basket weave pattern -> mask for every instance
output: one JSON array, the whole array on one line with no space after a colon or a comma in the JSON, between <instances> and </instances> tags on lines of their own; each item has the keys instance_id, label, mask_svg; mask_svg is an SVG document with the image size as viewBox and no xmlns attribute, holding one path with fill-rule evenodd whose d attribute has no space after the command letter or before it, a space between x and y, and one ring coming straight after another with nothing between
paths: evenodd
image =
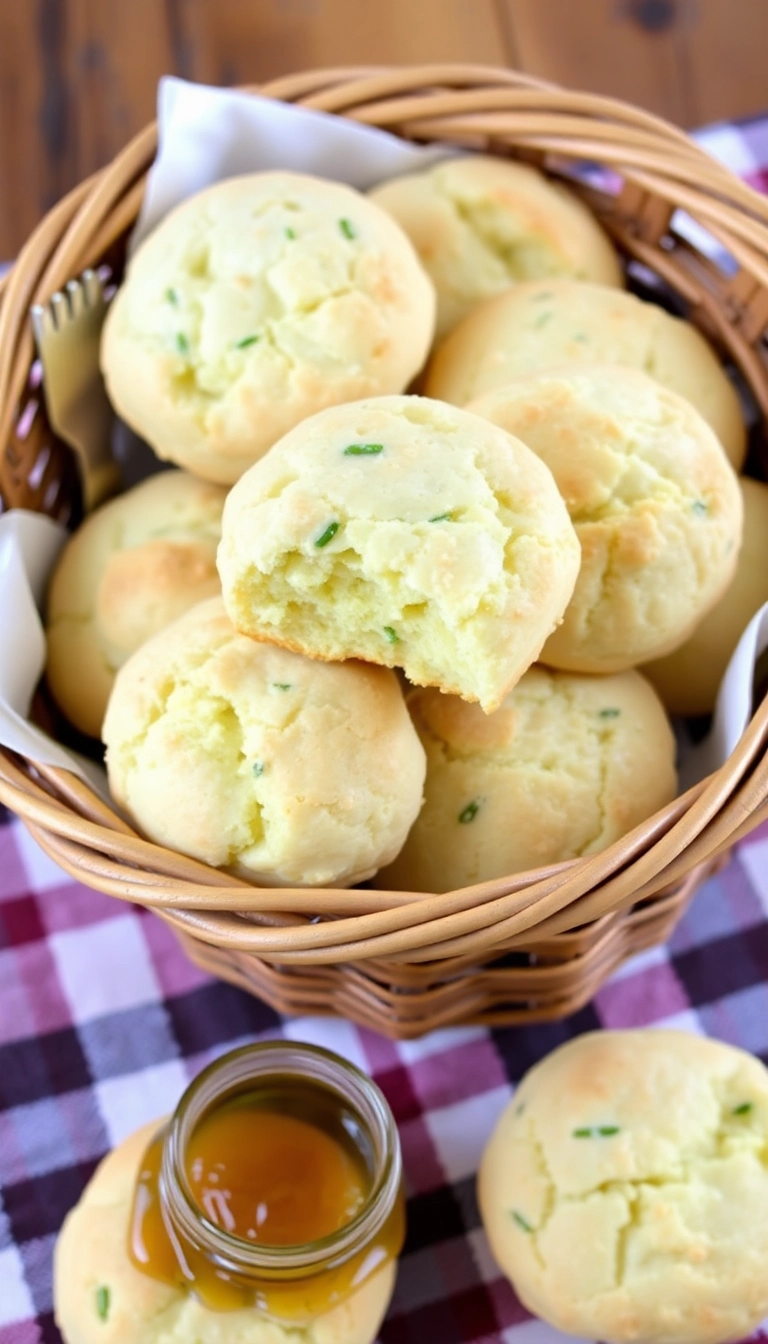
<instances>
[{"instance_id":1,"label":"basket weave pattern","mask_svg":"<svg viewBox=\"0 0 768 1344\"><path fill-rule=\"evenodd\" d=\"M203 967L267 999L279 1012L337 1012L392 1036L409 1037L448 1024L530 1022L564 1016L585 1004L625 957L666 939L698 884L721 863L731 845L768 816L768 705L761 703L738 747L724 767L599 855L441 895L355 890L258 888L144 840L69 772L39 767L0 749L0 799L21 816L38 842L71 876L112 895L150 907L173 926L189 954ZM768 422L768 202L708 157L680 132L650 115L609 99L552 88L512 72L460 66L403 69L319 71L275 81L258 92L381 127L412 140L440 141L533 162L555 176L569 177L585 161L604 169L605 186L575 184L624 254L647 268L687 305L689 315L742 373L763 420ZM22 437L17 428L28 398L33 349L27 310L85 268L108 260L119 272L127 233L135 220L156 145L156 128L150 125L105 169L75 189L42 221L0 290L0 502L69 518L77 510L75 478L69 453L49 432L43 410ZM726 273L673 229L676 209L683 208L732 255L735 265Z\"/></svg>"}]
</instances>

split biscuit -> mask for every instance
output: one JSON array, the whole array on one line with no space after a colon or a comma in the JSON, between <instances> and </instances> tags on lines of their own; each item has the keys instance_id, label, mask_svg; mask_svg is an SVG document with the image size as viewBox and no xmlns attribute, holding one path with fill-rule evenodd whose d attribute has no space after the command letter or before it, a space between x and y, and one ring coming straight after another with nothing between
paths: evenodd
<instances>
[{"instance_id":1,"label":"split biscuit","mask_svg":"<svg viewBox=\"0 0 768 1344\"><path fill-rule=\"evenodd\" d=\"M225 603L234 626L241 631L329 661L355 658L403 669L411 683L437 686L493 710L536 657L564 611L575 584L580 557L576 536L549 470L527 447L489 422L448 405L416 397L389 397L364 401L324 411L293 430L241 479L227 497L218 560Z\"/></svg>"}]
</instances>

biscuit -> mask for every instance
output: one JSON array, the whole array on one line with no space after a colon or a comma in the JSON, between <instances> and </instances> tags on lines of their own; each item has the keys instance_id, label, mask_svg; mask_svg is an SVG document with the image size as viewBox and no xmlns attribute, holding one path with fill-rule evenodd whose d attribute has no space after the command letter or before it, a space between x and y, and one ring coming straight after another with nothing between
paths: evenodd
<instances>
[{"instance_id":1,"label":"biscuit","mask_svg":"<svg viewBox=\"0 0 768 1344\"><path fill-rule=\"evenodd\" d=\"M478 1185L481 1214L494 1256L526 1307L560 1330L617 1344L646 1340L658 1344L716 1344L749 1336L768 1313L768 1071L758 1059L731 1046L674 1030L594 1032L569 1041L530 1070L500 1120L482 1158Z\"/></svg>"},{"instance_id":2,"label":"biscuit","mask_svg":"<svg viewBox=\"0 0 768 1344\"><path fill-rule=\"evenodd\" d=\"M387 670L356 663L330 666L240 635L231 626L219 597L200 604L140 648L117 674L104 723L108 777L113 796L150 840L267 885L352 885L395 857L420 807L425 769L424 753L408 715L396 677Z\"/></svg>"},{"instance_id":3,"label":"biscuit","mask_svg":"<svg viewBox=\"0 0 768 1344\"><path fill-rule=\"evenodd\" d=\"M291 172L265 172L219 182L176 207L137 250L108 314L103 334L102 365L109 395L119 414L163 457L216 482L232 483L284 433L319 409L369 395L402 391L422 366L433 338L435 292L407 237L386 212L350 187Z\"/></svg>"},{"instance_id":4,"label":"biscuit","mask_svg":"<svg viewBox=\"0 0 768 1344\"><path fill-rule=\"evenodd\" d=\"M390 180L369 193L370 198L390 213L410 238L437 291L437 338L443 338L480 302L501 292L517 281L556 276L567 276L620 287L623 282L619 260L605 232L575 194L528 165L496 157L470 155L443 161L425 171Z\"/></svg>"},{"instance_id":5,"label":"biscuit","mask_svg":"<svg viewBox=\"0 0 768 1344\"><path fill-rule=\"evenodd\" d=\"M734 577L725 594L706 615L683 645L662 659L649 663L643 669L656 688L670 712L687 715L703 715L713 710L720 685L730 659L749 621L768 600L768 485L748 478L740 478L744 510L743 540Z\"/></svg>"},{"instance_id":6,"label":"biscuit","mask_svg":"<svg viewBox=\"0 0 768 1344\"><path fill-rule=\"evenodd\" d=\"M83 732L98 738L116 670L139 645L198 602L221 591L215 562L225 490L180 471L163 471L102 507L88 518L66 544L54 571L48 594L46 621L47 653L46 677L54 697L69 720Z\"/></svg>"},{"instance_id":7,"label":"biscuit","mask_svg":"<svg viewBox=\"0 0 768 1344\"><path fill-rule=\"evenodd\" d=\"M396 1270L393 1264L386 1265L348 1299L300 1330L266 1319L253 1309L219 1312L207 1309L192 1295L147 1276L134 1267L127 1254L129 1219L135 1182L146 1147L157 1131L158 1121L135 1132L101 1162L75 1208L68 1214L56 1244L54 1263L54 1301L56 1321L66 1344L193 1344L295 1344L300 1338L303 1344L372 1344L390 1299Z\"/></svg>"},{"instance_id":8,"label":"biscuit","mask_svg":"<svg viewBox=\"0 0 768 1344\"><path fill-rule=\"evenodd\" d=\"M669 315L661 308L618 289L564 279L522 283L478 307L439 348L426 373L425 393L461 406L523 375L574 361L603 362L639 369L691 402L715 431L735 469L741 468L746 452L746 432L737 395L709 344L692 324Z\"/></svg>"},{"instance_id":9,"label":"biscuit","mask_svg":"<svg viewBox=\"0 0 768 1344\"><path fill-rule=\"evenodd\" d=\"M425 803L397 860L376 876L375 885L383 889L442 892L600 851L669 802L676 795L675 742L664 711L652 687L635 671L598 678L552 671L536 665L527 672L494 715L485 715L475 706L431 690L415 691L406 700L427 756Z\"/></svg>"},{"instance_id":10,"label":"biscuit","mask_svg":"<svg viewBox=\"0 0 768 1344\"><path fill-rule=\"evenodd\" d=\"M724 592L735 570L741 537L742 511L738 480L714 432L690 404L640 371L607 365L579 365L528 376L475 400L467 409L486 417L526 443L548 465L564 498L581 546L583 564L563 622L545 644L540 660L560 668L593 673L620 671L678 647Z\"/></svg>"},{"instance_id":11,"label":"biscuit","mask_svg":"<svg viewBox=\"0 0 768 1344\"><path fill-rule=\"evenodd\" d=\"M579 545L549 470L527 448L490 423L453 407L416 397L377 398L326 411L298 426L233 488L226 503L218 562L227 611L237 629L323 659L357 658L403 669L410 682L435 685L493 709L536 656L568 603L579 566Z\"/></svg>"}]
</instances>

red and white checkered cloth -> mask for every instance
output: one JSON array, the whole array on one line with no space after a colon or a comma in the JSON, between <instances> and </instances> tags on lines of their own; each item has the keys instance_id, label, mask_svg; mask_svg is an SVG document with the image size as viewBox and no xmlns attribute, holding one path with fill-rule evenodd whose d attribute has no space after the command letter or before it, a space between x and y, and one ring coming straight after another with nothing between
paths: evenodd
<instances>
[{"instance_id":1,"label":"red and white checkered cloth","mask_svg":"<svg viewBox=\"0 0 768 1344\"><path fill-rule=\"evenodd\" d=\"M0 811L0 1344L59 1344L52 1314L51 1258L55 1236L68 1209L76 1202L100 1158L135 1127L172 1109L191 1077L215 1054L245 1041L277 1035L324 1044L357 1063L375 1078L389 1100L401 1133L408 1192L408 1235L394 1299L381 1333L381 1344L563 1344L567 1337L530 1318L492 1262L477 1211L473 1181L485 1142L520 1077L535 1061L572 1035L599 1027L672 1026L719 1037L768 1059L768 825L741 846L728 867L702 889L666 949L656 949L629 962L599 993L592 1005L564 1023L521 1029L440 1031L416 1043L394 1044L342 1021L307 1018L284 1020L239 990L212 980L187 962L167 927L155 917L73 883L42 853L20 824ZM700 135L703 144L759 189L768 190L768 119L712 128Z\"/></svg>"}]
</instances>

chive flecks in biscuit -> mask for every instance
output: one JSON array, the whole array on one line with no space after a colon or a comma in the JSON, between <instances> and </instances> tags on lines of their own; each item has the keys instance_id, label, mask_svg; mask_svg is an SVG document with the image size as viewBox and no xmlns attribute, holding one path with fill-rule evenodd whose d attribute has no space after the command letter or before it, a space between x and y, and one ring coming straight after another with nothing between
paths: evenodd
<instances>
[{"instance_id":1,"label":"chive flecks in biscuit","mask_svg":"<svg viewBox=\"0 0 768 1344\"><path fill-rule=\"evenodd\" d=\"M398 854L421 806L426 760L394 671L356 661L323 662L234 632L220 597L198 604L138 649L116 680L104 722L110 791L150 840L263 885L338 887L368 880ZM107 1276L93 1267L93 1284ZM165 712L152 718L159 699Z\"/></svg>"},{"instance_id":2,"label":"chive flecks in biscuit","mask_svg":"<svg viewBox=\"0 0 768 1344\"><path fill-rule=\"evenodd\" d=\"M175 342L177 350L180 354L184 354L188 353L189 345L186 335L182 332L177 332L175 336Z\"/></svg>"},{"instance_id":3,"label":"chive flecks in biscuit","mask_svg":"<svg viewBox=\"0 0 768 1344\"><path fill-rule=\"evenodd\" d=\"M514 1221L521 1229L523 1231L529 1234L533 1232L533 1227L523 1215L518 1210L511 1210L511 1216Z\"/></svg>"},{"instance_id":4,"label":"chive flecks in biscuit","mask_svg":"<svg viewBox=\"0 0 768 1344\"><path fill-rule=\"evenodd\" d=\"M611 673L650 662L682 642L726 589L733 576L736 554L728 545L741 539L742 511L738 480L713 431L694 406L640 370L612 364L582 363L589 351L572 343L576 323L566 335L571 361L512 380L465 406L522 440L550 469L566 501L582 547L582 564L571 601L561 623L553 629L539 656L543 664L581 673ZM593 445L582 455L563 451L570 441Z\"/></svg>"},{"instance_id":5,"label":"chive flecks in biscuit","mask_svg":"<svg viewBox=\"0 0 768 1344\"><path fill-rule=\"evenodd\" d=\"M576 1128L572 1132L572 1137L580 1139L599 1137L610 1137L614 1136L620 1132L620 1127L613 1125L605 1125L601 1126Z\"/></svg>"},{"instance_id":6,"label":"chive flecks in biscuit","mask_svg":"<svg viewBox=\"0 0 768 1344\"><path fill-rule=\"evenodd\" d=\"M431 523L437 523L445 521L453 521L453 514L450 512L446 512L432 517L428 520Z\"/></svg>"},{"instance_id":7,"label":"chive flecks in biscuit","mask_svg":"<svg viewBox=\"0 0 768 1344\"><path fill-rule=\"evenodd\" d=\"M340 525L338 521L332 521L315 541L315 548L324 548L331 541L338 531Z\"/></svg>"},{"instance_id":8,"label":"chive flecks in biscuit","mask_svg":"<svg viewBox=\"0 0 768 1344\"><path fill-rule=\"evenodd\" d=\"M768 1314L768 1068L750 1052L683 1030L650 1029L589 1030L549 1051L519 1078L528 1107L523 1121L515 1116L517 1097L509 1098L483 1150L477 1177L477 1209L493 1260L525 1308L572 1339L705 1344L751 1336ZM756 1113L747 1121L728 1120L733 1107L752 1100ZM515 1210L533 1225L533 1237L522 1236Z\"/></svg>"},{"instance_id":9,"label":"chive flecks in biscuit","mask_svg":"<svg viewBox=\"0 0 768 1344\"><path fill-rule=\"evenodd\" d=\"M646 373L691 405L709 423L738 472L746 455L745 421L737 393L713 349L692 323L668 314L654 302L646 302L609 284L553 276L548 282L526 281L509 284L490 302L478 303L436 348L422 385L425 395L467 407L485 395L543 371L545 365L561 374L571 362L627 368ZM535 326L536 315L544 308L546 298L553 316L539 331ZM636 420L626 407L621 415L634 434ZM689 462L688 449L679 455L680 465ZM719 493L713 482L701 487ZM574 339L578 333L588 336L588 342ZM608 398L601 410L613 409ZM542 405L541 422L547 419Z\"/></svg>"},{"instance_id":10,"label":"chive flecks in biscuit","mask_svg":"<svg viewBox=\"0 0 768 1344\"><path fill-rule=\"evenodd\" d=\"M346 185L306 174L278 170L243 174L216 183L180 203L137 248L127 274L107 312L102 339L104 375L111 404L162 460L188 468L204 479L231 486L289 431L327 406L355 402L363 395L399 395L424 365L434 337L436 299L433 286L408 238L387 212L362 193ZM240 341L260 332L257 350ZM181 327L190 351L178 344L175 334Z\"/></svg>"},{"instance_id":11,"label":"chive flecks in biscuit","mask_svg":"<svg viewBox=\"0 0 768 1344\"><path fill-rule=\"evenodd\" d=\"M101 1285L96 1290L95 1299L96 1297L96 1310L97 1314L102 1321L106 1321L109 1313L110 1299L110 1291L107 1286Z\"/></svg>"},{"instance_id":12,"label":"chive flecks in biscuit","mask_svg":"<svg viewBox=\"0 0 768 1344\"><path fill-rule=\"evenodd\" d=\"M746 1115L752 1111L754 1107L754 1103L750 1101L746 1101L733 1108L732 1115L739 1116Z\"/></svg>"},{"instance_id":13,"label":"chive flecks in biscuit","mask_svg":"<svg viewBox=\"0 0 768 1344\"><path fill-rule=\"evenodd\" d=\"M601 719L608 720L617 718L621 715L621 710L613 707L604 708L599 711L599 716Z\"/></svg>"},{"instance_id":14,"label":"chive flecks in biscuit","mask_svg":"<svg viewBox=\"0 0 768 1344\"><path fill-rule=\"evenodd\" d=\"M550 312L544 312L539 315L534 323L534 329L539 329L546 325L552 318L553 314Z\"/></svg>"},{"instance_id":15,"label":"chive flecks in biscuit","mask_svg":"<svg viewBox=\"0 0 768 1344\"><path fill-rule=\"evenodd\" d=\"M459 326L478 306L499 296L507 287L536 278L542 280L543 296L549 298L547 277L578 276L612 287L622 283L620 266L612 244L587 206L560 185L549 181L537 168L488 155L472 153L443 161L423 171L388 180L372 191L372 198L387 209L409 235L438 291L438 342Z\"/></svg>"},{"instance_id":16,"label":"chive flecks in biscuit","mask_svg":"<svg viewBox=\"0 0 768 1344\"><path fill-rule=\"evenodd\" d=\"M235 349L245 349L259 341L261 337L257 334L251 334L235 342Z\"/></svg>"},{"instance_id":17,"label":"chive flecks in biscuit","mask_svg":"<svg viewBox=\"0 0 768 1344\"><path fill-rule=\"evenodd\" d=\"M217 557L225 602L236 629L334 662L354 658L373 663L392 662L382 631L389 624L397 630L404 674L412 683L437 685L451 694L478 701L489 712L498 707L507 688L523 673L568 604L581 558L574 531L551 474L524 443L460 409L414 396L391 396L327 408L272 445L266 457L243 476L227 496L225 538ZM427 520L455 507L462 523L427 526Z\"/></svg>"},{"instance_id":18,"label":"chive flecks in biscuit","mask_svg":"<svg viewBox=\"0 0 768 1344\"><path fill-rule=\"evenodd\" d=\"M428 757L424 804L403 849L389 869L377 874L373 884L381 889L443 893L600 851L676 797L675 740L664 709L652 687L635 671L599 679L547 670L537 665L528 670L493 715L484 714L481 707L431 688L408 688L408 708ZM392 659L406 670L414 634L398 621L402 642ZM620 712L604 721L600 716L606 702Z\"/></svg>"},{"instance_id":19,"label":"chive flecks in biscuit","mask_svg":"<svg viewBox=\"0 0 768 1344\"><path fill-rule=\"evenodd\" d=\"M467 824L473 821L477 815L480 809L480 801L474 800L463 809L459 815L458 820L460 824Z\"/></svg>"}]
</instances>

